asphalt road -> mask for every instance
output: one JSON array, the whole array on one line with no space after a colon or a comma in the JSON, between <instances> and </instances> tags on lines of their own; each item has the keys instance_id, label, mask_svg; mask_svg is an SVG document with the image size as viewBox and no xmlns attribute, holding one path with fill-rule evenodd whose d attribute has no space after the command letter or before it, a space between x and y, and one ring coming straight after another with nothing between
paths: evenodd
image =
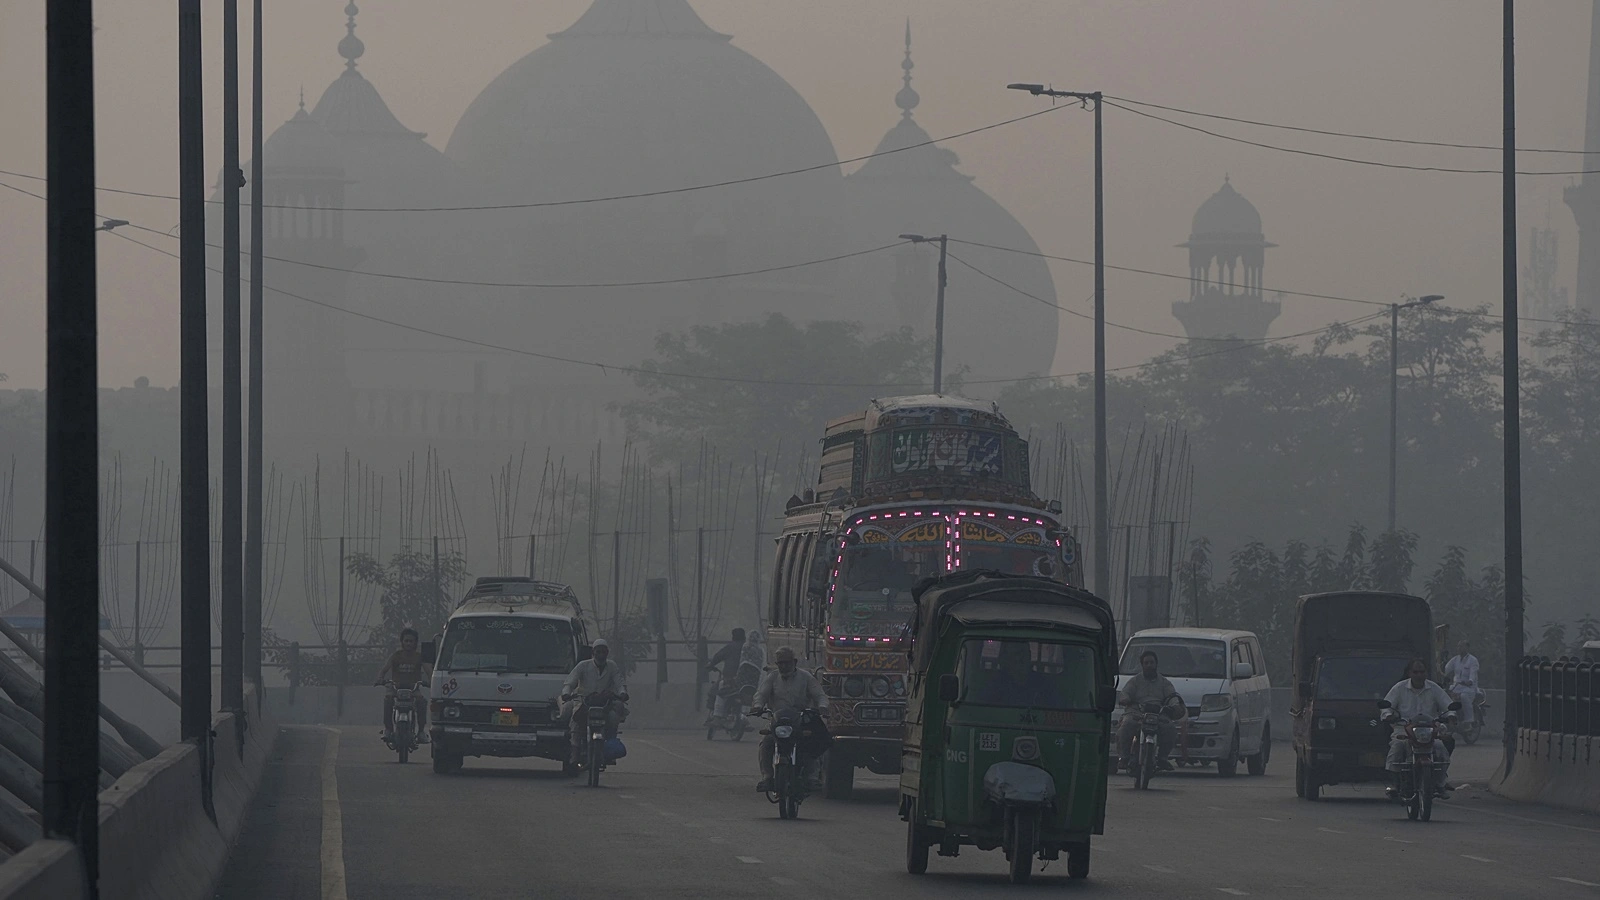
<instances>
[{"instance_id":1,"label":"asphalt road","mask_svg":"<svg viewBox=\"0 0 1600 900\"><path fill-rule=\"evenodd\" d=\"M809 799L797 821L784 821L754 788L754 744L704 741L702 733L684 731L624 732L630 755L591 790L544 761L470 760L460 775L434 776L425 757L401 767L371 729L286 729L217 895L230 900L388 900L392 898L629 898L836 897L897 898L999 896L1051 890L1100 897L1217 898L1231 896L1318 898L1600 897L1600 818L1511 803L1471 787L1436 808L1433 823L1412 823L1373 786L1328 788L1320 804L1296 799L1284 745L1266 776L1223 779L1203 769L1159 779L1148 792L1135 792L1125 776L1113 779L1106 835L1096 839L1090 880L1070 883L1062 860L1021 888L1007 884L1003 854L966 848L956 860L933 856L928 875L913 877L903 871L904 826L895 814L896 778L860 775L852 802ZM1493 768L1495 747L1461 750L1451 780L1481 783Z\"/></svg>"}]
</instances>

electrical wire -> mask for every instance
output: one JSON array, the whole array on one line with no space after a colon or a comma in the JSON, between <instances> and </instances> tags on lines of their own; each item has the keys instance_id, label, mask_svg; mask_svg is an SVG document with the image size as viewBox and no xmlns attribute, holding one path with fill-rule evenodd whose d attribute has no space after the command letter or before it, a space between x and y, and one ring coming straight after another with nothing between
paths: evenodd
<instances>
[{"instance_id":1,"label":"electrical wire","mask_svg":"<svg viewBox=\"0 0 1600 900\"><path fill-rule=\"evenodd\" d=\"M402 212L461 212L552 208L668 196L759 182L830 169L930 146L1008 126L1069 107L1057 106L939 138L931 139L903 147L879 151L853 158L761 175L669 189L565 200L483 205L427 207L326 207L277 204L261 204L266 209L318 210L353 213ZM152 199L179 200L173 195L100 187L98 191ZM44 177L0 169L0 175L43 181ZM207 200L207 204L220 204L221 200Z\"/></svg>"},{"instance_id":2,"label":"electrical wire","mask_svg":"<svg viewBox=\"0 0 1600 900\"><path fill-rule=\"evenodd\" d=\"M1503 152L1503 147L1496 145L1484 145L1408 139L1385 136L1311 128L1235 117L1136 100L1112 95L1105 95L1105 99L1171 112L1236 123L1311 134L1407 145ZM1600 151L1518 147L1517 153L1591 155L1600 155Z\"/></svg>"},{"instance_id":3,"label":"electrical wire","mask_svg":"<svg viewBox=\"0 0 1600 900\"><path fill-rule=\"evenodd\" d=\"M1224 140L1280 152L1387 169L1458 174L1504 174L1501 168L1465 168L1400 164L1320 152L1265 143L1206 129L1196 125L1181 122L1105 99L1106 105L1143 117ZM1525 176L1566 176L1600 174L1600 170L1572 170L1568 171L1520 171L1515 174Z\"/></svg>"}]
</instances>

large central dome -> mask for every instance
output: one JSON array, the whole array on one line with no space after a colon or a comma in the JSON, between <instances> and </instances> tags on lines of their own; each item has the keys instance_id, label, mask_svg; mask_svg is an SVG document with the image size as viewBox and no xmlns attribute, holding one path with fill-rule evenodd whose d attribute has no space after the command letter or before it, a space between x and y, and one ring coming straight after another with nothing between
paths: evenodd
<instances>
[{"instance_id":1,"label":"large central dome","mask_svg":"<svg viewBox=\"0 0 1600 900\"><path fill-rule=\"evenodd\" d=\"M511 211L483 216L479 237L484 268L504 275L516 270L542 283L606 282L669 279L782 266L848 251L838 234L844 193L835 150L824 126L803 98L775 72L709 27L684 0L597 0L580 19L504 71L470 104L446 150L482 188L482 202L494 204L579 200L623 194L665 191L819 166L817 171L737 185L647 198ZM806 319L836 317L837 270L831 264L716 282L611 292L581 312L559 311L579 333L606 334L607 350L646 353L658 329L757 318L778 310ZM570 300L576 291L546 292L544 298Z\"/></svg>"}]
</instances>

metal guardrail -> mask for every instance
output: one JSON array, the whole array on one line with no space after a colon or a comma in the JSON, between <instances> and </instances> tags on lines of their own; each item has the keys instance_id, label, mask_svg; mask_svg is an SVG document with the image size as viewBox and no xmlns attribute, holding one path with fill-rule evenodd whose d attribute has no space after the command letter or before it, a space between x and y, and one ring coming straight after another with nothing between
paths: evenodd
<instances>
[{"instance_id":1,"label":"metal guardrail","mask_svg":"<svg viewBox=\"0 0 1600 900\"><path fill-rule=\"evenodd\" d=\"M1585 662L1571 658L1554 659L1526 657L1515 668L1512 687L1517 693L1517 723L1519 727L1540 731L1581 736L1600 736L1600 663Z\"/></svg>"}]
</instances>

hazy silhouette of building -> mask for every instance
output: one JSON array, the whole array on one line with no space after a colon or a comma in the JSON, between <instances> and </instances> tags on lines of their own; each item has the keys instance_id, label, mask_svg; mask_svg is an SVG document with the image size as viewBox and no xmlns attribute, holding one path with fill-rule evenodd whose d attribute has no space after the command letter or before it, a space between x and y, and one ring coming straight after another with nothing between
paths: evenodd
<instances>
[{"instance_id":1,"label":"hazy silhouette of building","mask_svg":"<svg viewBox=\"0 0 1600 900\"><path fill-rule=\"evenodd\" d=\"M1193 219L1190 239L1179 246L1190 250L1190 299L1172 303L1173 315L1182 323L1190 339L1221 339L1260 340L1266 337L1271 324L1281 312L1281 304L1263 297L1263 275L1265 251L1277 245L1265 241L1261 217L1255 206L1235 190L1226 176L1223 187L1201 204Z\"/></svg>"},{"instance_id":2,"label":"hazy silhouette of building","mask_svg":"<svg viewBox=\"0 0 1600 900\"><path fill-rule=\"evenodd\" d=\"M1577 273L1577 288L1573 303L1577 309L1593 316L1600 316L1600 180L1595 175L1585 174L1579 183L1565 188L1564 199L1573 214L1579 229L1579 243ZM1600 146L1600 0L1594 0L1592 18L1584 150L1586 163L1600 158ZM1593 168L1585 164L1584 169Z\"/></svg>"}]
</instances>

